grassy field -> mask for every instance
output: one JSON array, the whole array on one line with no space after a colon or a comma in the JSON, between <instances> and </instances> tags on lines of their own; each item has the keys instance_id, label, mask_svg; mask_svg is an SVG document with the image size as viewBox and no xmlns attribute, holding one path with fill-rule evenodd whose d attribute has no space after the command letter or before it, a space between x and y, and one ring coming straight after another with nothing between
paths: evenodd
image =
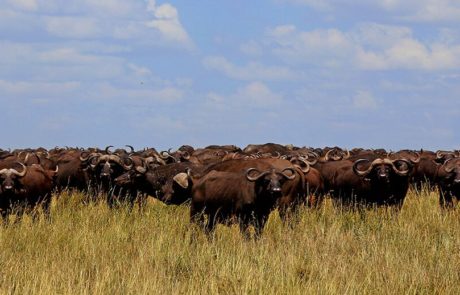
<instances>
[{"instance_id":1,"label":"grassy field","mask_svg":"<svg viewBox=\"0 0 460 295\"><path fill-rule=\"evenodd\" d=\"M302 210L297 224L292 228L281 224L276 212L272 213L263 236L259 241L244 241L236 226L230 227L219 226L214 239L210 241L196 228L189 224L187 206L167 206L151 201L142 213L137 210L130 212L125 208L110 210L103 202L87 205L80 202L82 196L63 194L53 203L51 220L41 217L34 221L25 215L20 222L7 221L0 228L0 293L39 294L246 294L379 294L383 293L398 294L458 294L460 279L460 211L443 213L439 210L435 193L419 195L410 194L399 216L391 216L384 211L369 212L363 217L356 213L338 214L329 203L319 211Z\"/></svg>"}]
</instances>

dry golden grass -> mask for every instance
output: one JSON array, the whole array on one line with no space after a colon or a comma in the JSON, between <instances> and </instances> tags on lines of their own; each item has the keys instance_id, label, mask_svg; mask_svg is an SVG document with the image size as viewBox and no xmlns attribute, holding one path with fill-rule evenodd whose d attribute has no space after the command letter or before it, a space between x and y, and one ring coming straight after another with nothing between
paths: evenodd
<instances>
[{"instance_id":1,"label":"dry golden grass","mask_svg":"<svg viewBox=\"0 0 460 295\"><path fill-rule=\"evenodd\" d=\"M420 197L411 192L399 216L392 216L383 211L369 212L363 217L356 213L336 213L329 203L319 211L303 209L299 216L299 222L292 228L282 225L276 213L271 215L263 237L257 241L245 241L236 227L219 226L214 240L210 241L196 228L189 224L187 206L165 206L157 202L150 202L143 212L136 210L130 212L125 208L110 210L103 202L85 205L80 202L81 194L62 194L52 207L51 220L41 217L34 221L27 215L18 222L9 221L0 227L0 293L41 294L243 294L251 293L264 294L403 294L458 294L460 278L460 211L445 213L439 211L436 195L425 193Z\"/></svg>"}]
</instances>

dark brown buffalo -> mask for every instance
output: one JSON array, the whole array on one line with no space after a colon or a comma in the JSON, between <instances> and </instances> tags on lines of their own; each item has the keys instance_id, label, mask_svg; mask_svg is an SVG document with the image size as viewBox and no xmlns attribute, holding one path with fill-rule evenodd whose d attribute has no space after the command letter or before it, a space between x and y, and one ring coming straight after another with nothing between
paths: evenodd
<instances>
[{"instance_id":1,"label":"dark brown buffalo","mask_svg":"<svg viewBox=\"0 0 460 295\"><path fill-rule=\"evenodd\" d=\"M123 191L114 181L114 179L128 171L134 166L132 157L131 159L128 153L114 153L109 150L110 146L106 147L104 152L99 151L90 153L87 157L81 157L80 160L87 163L88 169L86 170L89 176L90 181L90 185L93 190L95 195L101 194L106 194L108 205L113 206L117 205L121 202L134 200L135 198L132 191Z\"/></svg>"},{"instance_id":2,"label":"dark brown buffalo","mask_svg":"<svg viewBox=\"0 0 460 295\"><path fill-rule=\"evenodd\" d=\"M460 199L460 157L456 157L448 160L442 165L438 169L437 176L439 191L439 201L441 208L449 209L454 207L454 203L458 203Z\"/></svg>"},{"instance_id":3,"label":"dark brown buffalo","mask_svg":"<svg viewBox=\"0 0 460 295\"><path fill-rule=\"evenodd\" d=\"M191 196L191 185L186 172L190 169L194 171L199 171L202 166L187 162L183 162L179 163L175 163L153 167L149 167L146 165L138 165L129 171L116 178L115 183L122 187L131 186L144 193L158 199L166 204L180 205L190 200Z\"/></svg>"},{"instance_id":4,"label":"dark brown buffalo","mask_svg":"<svg viewBox=\"0 0 460 295\"><path fill-rule=\"evenodd\" d=\"M312 162L305 158L301 157L291 157L290 161L293 165L301 170L304 175L305 181L305 194L307 198L307 205L311 208L319 208L323 203L326 191L325 192L324 182L320 172L316 169L310 166L316 164L316 160Z\"/></svg>"},{"instance_id":5,"label":"dark brown buffalo","mask_svg":"<svg viewBox=\"0 0 460 295\"><path fill-rule=\"evenodd\" d=\"M260 236L269 215L282 196L282 188L285 181L296 179L296 171L292 168L287 168L280 170L273 168L261 171L253 167L247 169L245 173L233 172L225 172L213 170L201 178L193 181L192 198L190 213L192 222L197 222L205 215L207 218L205 229L208 234L214 231L216 223L228 223L235 219L239 222L241 232L247 237L249 236L248 229L250 225L254 225L256 237Z\"/></svg>"},{"instance_id":6,"label":"dark brown buffalo","mask_svg":"<svg viewBox=\"0 0 460 295\"><path fill-rule=\"evenodd\" d=\"M277 158L261 158L263 159L231 160L220 162L209 166L203 171L206 173L213 170L218 171L239 173L243 174L250 168L254 168L260 171L266 171L272 169L279 171L289 168L295 170L295 177L285 182L282 186L282 196L279 198L278 205L280 215L283 220L287 220L290 211L295 211L300 204L305 203L305 180L304 175L301 170L297 168L290 162L286 160Z\"/></svg>"},{"instance_id":7,"label":"dark brown buffalo","mask_svg":"<svg viewBox=\"0 0 460 295\"><path fill-rule=\"evenodd\" d=\"M247 154L257 154L255 153L264 154L270 154L274 156L277 155L284 155L293 150L293 147L290 145L284 145L272 143L267 143L265 144L250 144L243 149L243 152Z\"/></svg>"},{"instance_id":8,"label":"dark brown buffalo","mask_svg":"<svg viewBox=\"0 0 460 295\"><path fill-rule=\"evenodd\" d=\"M350 165L344 165L337 170L333 178L331 185L331 196L336 206L341 206L345 208L367 207L380 206L389 206L398 209L402 207L409 185L409 179L412 168L411 162L405 159L398 159L392 160L388 158L378 158L372 161L365 159L361 159L357 160Z\"/></svg>"},{"instance_id":9,"label":"dark brown buffalo","mask_svg":"<svg viewBox=\"0 0 460 295\"><path fill-rule=\"evenodd\" d=\"M337 161L347 159L349 158L351 154L350 153L347 149L343 149L338 147L325 147L322 152L320 156L320 160L325 162L330 161Z\"/></svg>"},{"instance_id":10,"label":"dark brown buffalo","mask_svg":"<svg viewBox=\"0 0 460 295\"><path fill-rule=\"evenodd\" d=\"M60 150L50 151L50 158L59 168L58 172L56 176L56 186L58 190L69 189L75 189L83 191L87 191L89 184L89 177L87 171L86 172L87 165L85 161L81 159L85 154L89 154L88 152L77 149L62 149Z\"/></svg>"},{"instance_id":11,"label":"dark brown buffalo","mask_svg":"<svg viewBox=\"0 0 460 295\"><path fill-rule=\"evenodd\" d=\"M193 154L188 158L188 161L197 164L204 165L208 165L216 163L223 161L224 157L230 153L234 153L241 152L241 149L235 146L231 145L227 145L221 146L214 145L212 146L208 146L204 148L194 150Z\"/></svg>"},{"instance_id":12,"label":"dark brown buffalo","mask_svg":"<svg viewBox=\"0 0 460 295\"><path fill-rule=\"evenodd\" d=\"M34 164L40 165L46 169L50 170L54 170L56 167L56 163L50 159L50 156L48 152L42 148L40 148L35 150L34 149L18 150L14 153L5 153L1 159L2 161L11 163L20 162L26 165L26 166L30 166Z\"/></svg>"},{"instance_id":13,"label":"dark brown buffalo","mask_svg":"<svg viewBox=\"0 0 460 295\"><path fill-rule=\"evenodd\" d=\"M392 159L399 158L403 158L409 160L414 166L411 175L410 182L415 191L419 192L425 187L429 190L435 189L436 185L436 175L438 168L443 160L442 155L438 158L435 152L421 150L421 151L404 150L394 153L390 153L389 156Z\"/></svg>"},{"instance_id":14,"label":"dark brown buffalo","mask_svg":"<svg viewBox=\"0 0 460 295\"><path fill-rule=\"evenodd\" d=\"M3 216L9 213L11 209L17 207L17 209L22 210L28 208L33 208L39 204L42 204L45 212L48 212L51 199L51 194L54 184L54 178L57 171L45 170L42 166L34 164L30 166L27 166L22 163L14 163L13 165L4 163L0 163L0 208Z\"/></svg>"}]
</instances>

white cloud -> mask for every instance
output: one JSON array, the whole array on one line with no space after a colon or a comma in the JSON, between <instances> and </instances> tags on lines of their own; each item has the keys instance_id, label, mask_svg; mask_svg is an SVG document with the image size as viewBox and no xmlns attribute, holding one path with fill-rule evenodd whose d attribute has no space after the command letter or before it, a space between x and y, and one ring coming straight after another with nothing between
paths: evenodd
<instances>
[{"instance_id":1,"label":"white cloud","mask_svg":"<svg viewBox=\"0 0 460 295\"><path fill-rule=\"evenodd\" d=\"M93 13L95 13L101 16L105 15L109 15L112 17L128 16L133 19L133 13L138 13L142 7L141 3L136 3L137 1L113 0L103 0L105 1L97 0L83 0L84 4L88 6L89 10Z\"/></svg>"},{"instance_id":2,"label":"white cloud","mask_svg":"<svg viewBox=\"0 0 460 295\"><path fill-rule=\"evenodd\" d=\"M203 64L209 69L216 70L233 79L242 80L252 80L256 79L261 80L282 80L291 79L295 78L295 74L288 68L284 67L272 66L265 66L259 63L255 62L250 62L244 66L237 66L228 61L226 58L218 56L211 56L207 57L203 60Z\"/></svg>"},{"instance_id":3,"label":"white cloud","mask_svg":"<svg viewBox=\"0 0 460 295\"><path fill-rule=\"evenodd\" d=\"M73 92L79 89L81 85L80 82L75 81L57 82L45 82L23 81L16 81L0 80L0 92L6 100L9 95L31 95L39 93L45 93L50 96L59 96L63 94Z\"/></svg>"},{"instance_id":4,"label":"white cloud","mask_svg":"<svg viewBox=\"0 0 460 295\"><path fill-rule=\"evenodd\" d=\"M241 51L242 52L248 55L257 56L262 54L263 52L262 46L255 41L253 40L250 41L239 46Z\"/></svg>"},{"instance_id":5,"label":"white cloud","mask_svg":"<svg viewBox=\"0 0 460 295\"><path fill-rule=\"evenodd\" d=\"M329 0L276 0L279 2L284 2L302 5L304 5L315 8L315 9L324 10L328 10L332 8L331 6L333 1Z\"/></svg>"},{"instance_id":6,"label":"white cloud","mask_svg":"<svg viewBox=\"0 0 460 295\"><path fill-rule=\"evenodd\" d=\"M352 40L344 33L336 29L305 31L299 31L294 25L279 26L267 32L269 38L273 45L273 52L280 57L286 60L294 63L301 62L305 62L315 64L319 62L325 66L332 67L342 66L349 63L350 56L355 50Z\"/></svg>"},{"instance_id":7,"label":"white cloud","mask_svg":"<svg viewBox=\"0 0 460 295\"><path fill-rule=\"evenodd\" d=\"M408 21L427 22L460 22L460 2L457 0L279 0L277 1L295 4L305 5L313 8L319 10L339 13L344 8L350 7L352 5L358 9L364 9L370 7L385 11L391 15L394 19L400 19Z\"/></svg>"},{"instance_id":8,"label":"white cloud","mask_svg":"<svg viewBox=\"0 0 460 295\"><path fill-rule=\"evenodd\" d=\"M460 44L455 44L438 41L430 43L424 43L413 36L411 28L397 26L389 26L370 23L359 25L356 29L346 32L335 29L325 29L309 31L299 31L295 26L289 25L280 26L268 31L267 36L269 43L274 54L287 61L295 64L299 63L330 67L355 67L360 69L373 70L403 69L414 70L435 70L454 69L460 67Z\"/></svg>"},{"instance_id":9,"label":"white cloud","mask_svg":"<svg viewBox=\"0 0 460 295\"><path fill-rule=\"evenodd\" d=\"M10 25L23 26L25 20L36 32L44 29L51 36L70 39L86 39L103 38L109 42L116 42L120 39L129 39L132 43L136 42L141 44L178 47L188 49L193 49L193 42L180 21L179 13L176 7L168 3L158 5L154 2L114 0L101 1L97 0L69 1L60 0L36 1L29 0L15 1L9 0L8 5L0 15L5 14L10 20ZM36 13L23 13L24 9L35 10Z\"/></svg>"},{"instance_id":10,"label":"white cloud","mask_svg":"<svg viewBox=\"0 0 460 295\"><path fill-rule=\"evenodd\" d=\"M358 91L354 97L353 98L353 106L358 109L371 109L369 110L375 109L379 106L378 105L377 101L372 94L368 91Z\"/></svg>"},{"instance_id":11,"label":"white cloud","mask_svg":"<svg viewBox=\"0 0 460 295\"><path fill-rule=\"evenodd\" d=\"M367 46L373 48L380 48L390 46L395 43L408 38L413 38L413 34L411 29L407 27L403 26L386 25L374 23L362 23L357 26L355 30L350 32L349 34L354 42L361 44L363 46Z\"/></svg>"},{"instance_id":12,"label":"white cloud","mask_svg":"<svg viewBox=\"0 0 460 295\"><path fill-rule=\"evenodd\" d=\"M229 108L234 109L245 109L249 108L260 109L270 109L277 106L280 106L284 99L283 95L273 91L264 83L257 81L253 81L239 88L233 93L228 95L224 95L212 92L207 95L207 99L205 105L209 108L221 110L221 111Z\"/></svg>"},{"instance_id":13,"label":"white cloud","mask_svg":"<svg viewBox=\"0 0 460 295\"><path fill-rule=\"evenodd\" d=\"M38 7L38 5L37 0L8 0L9 3L15 7L26 10L33 11L37 9Z\"/></svg>"},{"instance_id":14,"label":"white cloud","mask_svg":"<svg viewBox=\"0 0 460 295\"><path fill-rule=\"evenodd\" d=\"M146 22L146 26L157 29L166 40L180 43L184 45L189 48L193 48L193 43L185 30L180 22L178 12L176 8L168 3L157 6L154 1L149 1L148 5L147 10L153 12L154 18L153 20Z\"/></svg>"},{"instance_id":15,"label":"white cloud","mask_svg":"<svg viewBox=\"0 0 460 295\"><path fill-rule=\"evenodd\" d=\"M270 89L264 83L258 82L253 82L237 90L236 96L239 100L244 101L252 105L255 105L261 107L271 106L280 104L282 101L282 95L275 93Z\"/></svg>"},{"instance_id":16,"label":"white cloud","mask_svg":"<svg viewBox=\"0 0 460 295\"><path fill-rule=\"evenodd\" d=\"M93 18L85 17L45 17L44 19L46 26L47 31L51 34L59 37L70 38L95 38L103 33L102 28L102 24Z\"/></svg>"},{"instance_id":17,"label":"white cloud","mask_svg":"<svg viewBox=\"0 0 460 295\"><path fill-rule=\"evenodd\" d=\"M397 16L407 20L432 22L439 21L451 21L458 22L460 19L460 3L455 0L379 0L377 4L393 13Z\"/></svg>"},{"instance_id":18,"label":"white cloud","mask_svg":"<svg viewBox=\"0 0 460 295\"><path fill-rule=\"evenodd\" d=\"M129 63L128 65L129 69L130 69L136 74L134 75L141 76L151 76L152 74L152 72L148 68L136 65L135 64Z\"/></svg>"}]
</instances>

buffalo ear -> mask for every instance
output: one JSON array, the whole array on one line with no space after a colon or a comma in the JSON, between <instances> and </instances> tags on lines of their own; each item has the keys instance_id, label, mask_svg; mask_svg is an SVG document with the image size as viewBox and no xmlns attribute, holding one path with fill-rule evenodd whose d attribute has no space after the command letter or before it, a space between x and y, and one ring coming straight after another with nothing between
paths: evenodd
<instances>
[{"instance_id":1,"label":"buffalo ear","mask_svg":"<svg viewBox=\"0 0 460 295\"><path fill-rule=\"evenodd\" d=\"M188 174L183 172L178 174L177 174L173 177L173 181L174 181L182 187L182 188L187 189L189 185L188 180Z\"/></svg>"}]
</instances>

